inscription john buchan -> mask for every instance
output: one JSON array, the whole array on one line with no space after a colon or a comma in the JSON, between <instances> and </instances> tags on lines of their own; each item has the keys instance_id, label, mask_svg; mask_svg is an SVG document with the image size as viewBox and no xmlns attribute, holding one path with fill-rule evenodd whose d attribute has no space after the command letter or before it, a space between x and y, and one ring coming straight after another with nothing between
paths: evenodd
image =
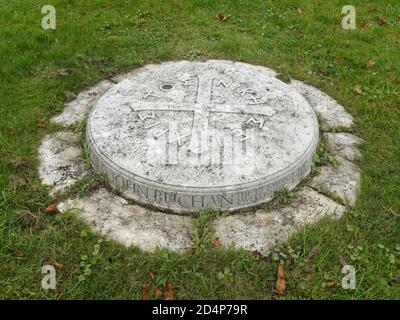
<instances>
[{"instance_id":1,"label":"inscription john buchan","mask_svg":"<svg viewBox=\"0 0 400 320\"><path fill-rule=\"evenodd\" d=\"M137 182L130 178L122 175L103 163L101 159L96 157L92 157L94 165L98 171L106 175L112 186L124 194L139 202L157 205L173 210L177 210L181 212L205 209L229 209L258 204L272 199L275 193L285 187L295 185L297 181L305 176L309 173L311 159L299 166L296 171L280 180L244 191L230 191L205 195L187 194L183 192L175 192L167 191Z\"/></svg>"}]
</instances>

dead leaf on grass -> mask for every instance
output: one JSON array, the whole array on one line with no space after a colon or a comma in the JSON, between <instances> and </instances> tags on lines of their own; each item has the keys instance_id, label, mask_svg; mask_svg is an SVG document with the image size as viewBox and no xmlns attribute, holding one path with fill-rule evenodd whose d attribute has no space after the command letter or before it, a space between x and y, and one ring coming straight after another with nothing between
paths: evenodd
<instances>
[{"instance_id":1,"label":"dead leaf on grass","mask_svg":"<svg viewBox=\"0 0 400 320\"><path fill-rule=\"evenodd\" d=\"M49 206L44 209L46 210L44 210L46 214L55 214L59 212L57 207L56 204L50 204Z\"/></svg>"},{"instance_id":2,"label":"dead leaf on grass","mask_svg":"<svg viewBox=\"0 0 400 320\"><path fill-rule=\"evenodd\" d=\"M386 22L384 18L382 17L377 17L377 23L381 26L387 25L386 24Z\"/></svg>"},{"instance_id":3,"label":"dead leaf on grass","mask_svg":"<svg viewBox=\"0 0 400 320\"><path fill-rule=\"evenodd\" d=\"M361 23L359 27L360 30L364 30L368 29L371 25L365 21L361 22Z\"/></svg>"},{"instance_id":4,"label":"dead leaf on grass","mask_svg":"<svg viewBox=\"0 0 400 320\"><path fill-rule=\"evenodd\" d=\"M355 86L353 89L353 91L359 95L363 95L364 93L363 89L361 89L363 88L359 86Z\"/></svg>"},{"instance_id":5,"label":"dead leaf on grass","mask_svg":"<svg viewBox=\"0 0 400 320\"><path fill-rule=\"evenodd\" d=\"M155 273L154 273L150 271L149 273L149 277L153 280L155 280L156 276Z\"/></svg>"},{"instance_id":6,"label":"dead leaf on grass","mask_svg":"<svg viewBox=\"0 0 400 320\"><path fill-rule=\"evenodd\" d=\"M157 288L156 288L155 292L155 296L159 298L163 296L163 293L161 289Z\"/></svg>"},{"instance_id":7,"label":"dead leaf on grass","mask_svg":"<svg viewBox=\"0 0 400 320\"><path fill-rule=\"evenodd\" d=\"M369 69L375 66L376 65L376 61L372 60L369 60L366 65L366 68Z\"/></svg>"},{"instance_id":8,"label":"dead leaf on grass","mask_svg":"<svg viewBox=\"0 0 400 320\"><path fill-rule=\"evenodd\" d=\"M63 270L64 268L64 264L60 263L55 260L49 260L48 262L49 264L54 266L55 268L59 270Z\"/></svg>"},{"instance_id":9,"label":"dead leaf on grass","mask_svg":"<svg viewBox=\"0 0 400 320\"><path fill-rule=\"evenodd\" d=\"M224 21L224 22L229 20L230 18L231 17L222 13L218 13L215 17L216 19L220 21Z\"/></svg>"},{"instance_id":10,"label":"dead leaf on grass","mask_svg":"<svg viewBox=\"0 0 400 320\"><path fill-rule=\"evenodd\" d=\"M41 128L46 128L46 120L43 118L39 120L38 127Z\"/></svg>"},{"instance_id":11,"label":"dead leaf on grass","mask_svg":"<svg viewBox=\"0 0 400 320\"><path fill-rule=\"evenodd\" d=\"M150 285L147 284L143 285L141 292L141 300L150 300L149 291L149 286Z\"/></svg>"},{"instance_id":12,"label":"dead leaf on grass","mask_svg":"<svg viewBox=\"0 0 400 320\"><path fill-rule=\"evenodd\" d=\"M218 249L219 248L222 246L221 242L219 238L215 238L212 242L213 246Z\"/></svg>"},{"instance_id":13,"label":"dead leaf on grass","mask_svg":"<svg viewBox=\"0 0 400 320\"><path fill-rule=\"evenodd\" d=\"M259 251L255 250L257 251L253 251L252 254L255 258L257 260L263 259L262 258L263 256L262 255Z\"/></svg>"},{"instance_id":14,"label":"dead leaf on grass","mask_svg":"<svg viewBox=\"0 0 400 320\"><path fill-rule=\"evenodd\" d=\"M345 61L344 58L338 58L337 60L337 64L340 65L344 65Z\"/></svg>"},{"instance_id":15,"label":"dead leaf on grass","mask_svg":"<svg viewBox=\"0 0 400 320\"><path fill-rule=\"evenodd\" d=\"M276 290L279 295L281 295L285 293L286 289L286 280L285 269L283 264L280 264L278 268L277 279L276 286Z\"/></svg>"},{"instance_id":16,"label":"dead leaf on grass","mask_svg":"<svg viewBox=\"0 0 400 320\"><path fill-rule=\"evenodd\" d=\"M10 137L13 136L17 135L16 134L16 131L15 130L10 128L6 128L4 131L4 134Z\"/></svg>"},{"instance_id":17,"label":"dead leaf on grass","mask_svg":"<svg viewBox=\"0 0 400 320\"><path fill-rule=\"evenodd\" d=\"M338 284L337 283L336 281L329 281L331 282L327 282L326 285L326 286L330 288L331 287L333 287Z\"/></svg>"},{"instance_id":18,"label":"dead leaf on grass","mask_svg":"<svg viewBox=\"0 0 400 320\"><path fill-rule=\"evenodd\" d=\"M176 297L174 292L174 288L171 282L167 282L167 283L164 290L164 296L166 300L176 300Z\"/></svg>"}]
</instances>

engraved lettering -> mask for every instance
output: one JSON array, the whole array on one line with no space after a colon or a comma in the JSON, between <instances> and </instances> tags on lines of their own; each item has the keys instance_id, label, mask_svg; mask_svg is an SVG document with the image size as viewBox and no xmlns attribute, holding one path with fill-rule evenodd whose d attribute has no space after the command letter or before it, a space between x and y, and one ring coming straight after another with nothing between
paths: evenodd
<instances>
[{"instance_id":1,"label":"engraved lettering","mask_svg":"<svg viewBox=\"0 0 400 320\"><path fill-rule=\"evenodd\" d=\"M233 83L232 79L229 83L224 82L226 81L220 80L216 83L216 86L220 86L222 85L226 88L227 88Z\"/></svg>"},{"instance_id":2,"label":"engraved lettering","mask_svg":"<svg viewBox=\"0 0 400 320\"><path fill-rule=\"evenodd\" d=\"M253 124L258 124L260 129L262 129L262 128L264 124L264 119L259 120L254 118L255 117L250 117L246 122L246 124L255 123Z\"/></svg>"},{"instance_id":3,"label":"engraved lettering","mask_svg":"<svg viewBox=\"0 0 400 320\"><path fill-rule=\"evenodd\" d=\"M142 122L143 122L148 119L156 120L155 119L155 112L153 111L151 111L149 115L143 115L140 113L138 113L138 116Z\"/></svg>"}]
</instances>

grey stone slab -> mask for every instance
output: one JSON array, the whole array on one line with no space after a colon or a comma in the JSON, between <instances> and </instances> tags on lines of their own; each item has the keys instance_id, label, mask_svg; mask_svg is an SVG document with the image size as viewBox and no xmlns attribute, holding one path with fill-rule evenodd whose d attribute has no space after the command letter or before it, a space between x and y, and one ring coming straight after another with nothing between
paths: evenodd
<instances>
[{"instance_id":1,"label":"grey stone slab","mask_svg":"<svg viewBox=\"0 0 400 320\"><path fill-rule=\"evenodd\" d=\"M104 189L100 189L93 194L87 197L80 199L71 199L59 204L58 207L61 212L71 209L78 209L78 214L96 231L103 235L129 246L136 246L145 251L153 252L158 248L166 248L170 250L180 252L189 249L192 244L191 238L192 226L192 218L188 217L161 213L148 210L140 206L129 204L125 199L114 194Z\"/></svg>"},{"instance_id":2,"label":"grey stone slab","mask_svg":"<svg viewBox=\"0 0 400 320\"><path fill-rule=\"evenodd\" d=\"M310 104L320 116L323 122L319 124L323 130L328 131L335 128L351 128L353 125L353 119L351 115L346 111L344 107L335 100L323 92L312 86L296 80L292 80L289 85L292 89L296 90L305 97Z\"/></svg>"},{"instance_id":3,"label":"grey stone slab","mask_svg":"<svg viewBox=\"0 0 400 320\"><path fill-rule=\"evenodd\" d=\"M237 248L242 248L253 251L258 251L264 254L268 254L273 247L277 244L285 241L299 229L307 224L315 223L324 217L330 217L336 219L342 216L345 211L345 207L308 187L304 187L297 195L292 203L279 209L270 211L260 210L254 213L244 215L240 214L233 215L216 219L213 223L214 230L222 245L227 247L232 245Z\"/></svg>"},{"instance_id":4,"label":"grey stone slab","mask_svg":"<svg viewBox=\"0 0 400 320\"><path fill-rule=\"evenodd\" d=\"M72 185L84 175L84 167L82 161L80 160L81 148L77 146L77 138L74 133L67 131L63 131L52 135L47 135L39 148L39 152L40 164L38 170L43 184L52 186L51 193L61 191Z\"/></svg>"},{"instance_id":5,"label":"grey stone slab","mask_svg":"<svg viewBox=\"0 0 400 320\"><path fill-rule=\"evenodd\" d=\"M77 97L72 101L66 104L64 111L59 115L56 116L51 119L52 122L67 127L74 125L84 120L90 109L96 102L100 96L115 84L108 80L104 80L92 87L79 93Z\"/></svg>"},{"instance_id":6,"label":"grey stone slab","mask_svg":"<svg viewBox=\"0 0 400 320\"><path fill-rule=\"evenodd\" d=\"M309 184L312 187L320 191L321 192L334 195L340 198L345 203L353 206L356 202L357 196L360 188L361 180L361 176L360 171L357 165L339 156L336 157L340 163L336 168L329 166L325 166L321 167L320 174L313 178Z\"/></svg>"},{"instance_id":7,"label":"grey stone slab","mask_svg":"<svg viewBox=\"0 0 400 320\"><path fill-rule=\"evenodd\" d=\"M87 139L91 154L92 162L97 170L106 174L112 186L120 190L125 197L160 208L182 213L189 213L208 208L234 210L271 200L275 192L283 188L293 188L309 173L314 153L318 142L318 122L314 111L307 101L296 91L274 77L275 72L267 68L235 62L211 60L206 62L179 61L147 66L119 79L118 83L98 100L89 117L87 129Z\"/></svg>"},{"instance_id":8,"label":"grey stone slab","mask_svg":"<svg viewBox=\"0 0 400 320\"><path fill-rule=\"evenodd\" d=\"M358 160L361 156L358 146L364 142L361 138L349 133L325 133L324 136L331 150L335 152L340 156L345 158L350 161Z\"/></svg>"}]
</instances>

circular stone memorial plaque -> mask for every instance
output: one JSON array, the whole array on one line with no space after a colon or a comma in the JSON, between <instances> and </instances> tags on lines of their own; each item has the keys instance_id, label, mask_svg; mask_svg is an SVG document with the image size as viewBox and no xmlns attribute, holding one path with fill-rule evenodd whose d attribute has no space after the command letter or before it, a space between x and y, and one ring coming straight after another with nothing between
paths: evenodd
<instances>
[{"instance_id":1,"label":"circular stone memorial plaque","mask_svg":"<svg viewBox=\"0 0 400 320\"><path fill-rule=\"evenodd\" d=\"M100 172L105 174L112 186L116 188L126 197L142 203L179 213L189 213L208 208L215 208L231 211L260 204L273 198L274 193L285 188L292 189L310 172L312 158L318 143L318 122L313 109L301 95L275 77L273 71L266 68L240 63L213 60L205 62L174 62L146 66L129 75L102 96L92 110L88 119L87 140L93 165Z\"/></svg>"}]
</instances>

